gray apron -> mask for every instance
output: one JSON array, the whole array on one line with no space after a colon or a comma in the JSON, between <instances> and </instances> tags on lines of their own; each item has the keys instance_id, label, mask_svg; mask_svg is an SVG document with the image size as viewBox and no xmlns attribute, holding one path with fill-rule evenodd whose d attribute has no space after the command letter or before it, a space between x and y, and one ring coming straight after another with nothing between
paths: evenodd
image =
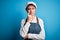
<instances>
[{"instance_id":1,"label":"gray apron","mask_svg":"<svg viewBox=\"0 0 60 40\"><path fill-rule=\"evenodd\" d=\"M37 23L29 23L31 24L29 28L28 33L37 34L39 34L41 30L41 28L39 24ZM27 40L34 40L32 39L28 39L30 38L26 39ZM33 39L36 40L38 39Z\"/></svg>"}]
</instances>

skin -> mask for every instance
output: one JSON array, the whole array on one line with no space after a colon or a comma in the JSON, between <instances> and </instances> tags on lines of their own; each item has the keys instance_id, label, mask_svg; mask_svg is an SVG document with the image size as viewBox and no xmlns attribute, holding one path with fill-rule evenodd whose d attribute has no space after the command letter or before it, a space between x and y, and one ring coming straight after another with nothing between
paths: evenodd
<instances>
[{"instance_id":1,"label":"skin","mask_svg":"<svg viewBox=\"0 0 60 40\"><path fill-rule=\"evenodd\" d=\"M36 8L32 5L31 5L27 7L29 8L27 10L28 14L28 20L26 21L30 22L34 19L35 15Z\"/></svg>"},{"instance_id":2,"label":"skin","mask_svg":"<svg viewBox=\"0 0 60 40\"><path fill-rule=\"evenodd\" d=\"M34 5L29 5L27 8L28 17L27 22L29 22L29 23L34 19L35 15L36 7L32 6ZM28 38L28 33L25 37L25 39Z\"/></svg>"}]
</instances>

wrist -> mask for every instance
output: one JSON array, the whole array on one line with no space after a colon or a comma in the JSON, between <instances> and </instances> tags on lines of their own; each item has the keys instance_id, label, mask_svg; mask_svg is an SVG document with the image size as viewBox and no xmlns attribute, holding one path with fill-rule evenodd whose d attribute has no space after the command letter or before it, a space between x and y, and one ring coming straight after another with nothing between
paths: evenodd
<instances>
[{"instance_id":1,"label":"wrist","mask_svg":"<svg viewBox=\"0 0 60 40\"><path fill-rule=\"evenodd\" d=\"M28 20L27 20L28 23L32 22Z\"/></svg>"}]
</instances>

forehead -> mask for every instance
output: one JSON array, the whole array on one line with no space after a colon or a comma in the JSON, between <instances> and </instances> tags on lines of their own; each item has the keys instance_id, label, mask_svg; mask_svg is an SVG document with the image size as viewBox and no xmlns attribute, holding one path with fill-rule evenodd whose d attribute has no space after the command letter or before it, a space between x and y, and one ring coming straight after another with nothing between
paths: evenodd
<instances>
[{"instance_id":1,"label":"forehead","mask_svg":"<svg viewBox=\"0 0 60 40\"><path fill-rule=\"evenodd\" d=\"M27 7L27 8L30 7L35 7L36 9L35 5L31 4L30 3Z\"/></svg>"},{"instance_id":2,"label":"forehead","mask_svg":"<svg viewBox=\"0 0 60 40\"><path fill-rule=\"evenodd\" d=\"M29 6L27 7L29 8L36 8L32 5L31 5Z\"/></svg>"}]
</instances>

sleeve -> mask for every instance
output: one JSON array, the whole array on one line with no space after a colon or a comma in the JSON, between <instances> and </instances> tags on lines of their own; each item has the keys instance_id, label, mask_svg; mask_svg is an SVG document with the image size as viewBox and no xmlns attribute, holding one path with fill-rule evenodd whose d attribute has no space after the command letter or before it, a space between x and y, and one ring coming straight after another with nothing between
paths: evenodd
<instances>
[{"instance_id":1,"label":"sleeve","mask_svg":"<svg viewBox=\"0 0 60 40\"><path fill-rule=\"evenodd\" d=\"M43 22L40 18L39 20L39 25L41 26L41 30L40 34L32 34L30 33L28 34L28 38L37 39L44 40L45 39L45 35L44 26Z\"/></svg>"},{"instance_id":2,"label":"sleeve","mask_svg":"<svg viewBox=\"0 0 60 40\"><path fill-rule=\"evenodd\" d=\"M24 26L25 20L22 20L21 23L20 35L24 38L26 35L28 31L30 24L28 21Z\"/></svg>"}]
</instances>

